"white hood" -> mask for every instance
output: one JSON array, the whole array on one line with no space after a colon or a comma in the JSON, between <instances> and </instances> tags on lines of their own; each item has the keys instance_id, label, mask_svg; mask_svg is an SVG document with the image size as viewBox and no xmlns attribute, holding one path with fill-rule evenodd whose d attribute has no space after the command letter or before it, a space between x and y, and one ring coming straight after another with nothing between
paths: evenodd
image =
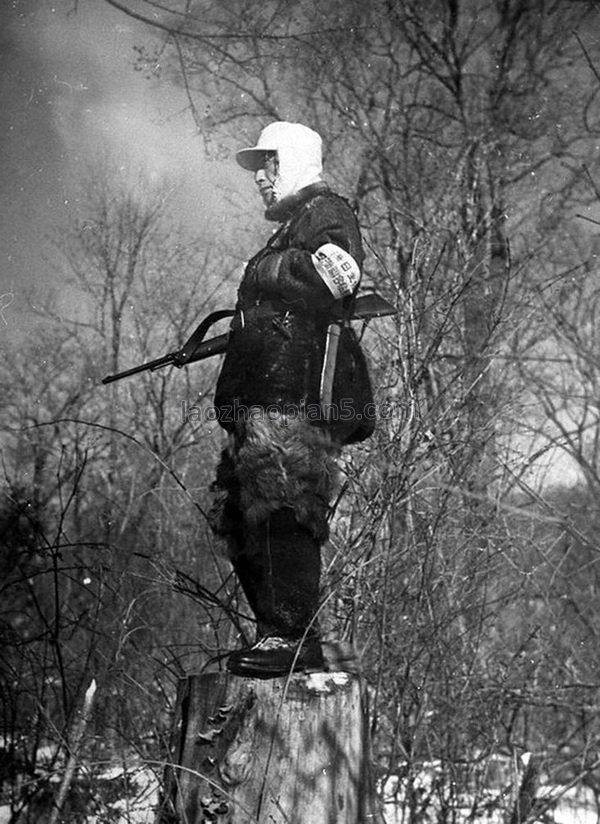
<instances>
[{"instance_id":1,"label":"white hood","mask_svg":"<svg viewBox=\"0 0 600 824\"><path fill-rule=\"evenodd\" d=\"M246 170L255 171L263 167L266 153L277 152L279 165L278 174L274 185L275 201L279 203L284 199L305 187L322 180L322 140L318 133L301 124L279 121L270 124L262 130L256 146L240 150L236 155L237 162Z\"/></svg>"}]
</instances>

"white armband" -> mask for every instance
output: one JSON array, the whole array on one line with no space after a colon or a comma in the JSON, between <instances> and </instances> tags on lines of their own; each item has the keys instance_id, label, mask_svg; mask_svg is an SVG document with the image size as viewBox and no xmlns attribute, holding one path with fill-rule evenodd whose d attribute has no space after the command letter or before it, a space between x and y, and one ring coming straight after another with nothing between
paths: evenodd
<instances>
[{"instance_id":1,"label":"white armband","mask_svg":"<svg viewBox=\"0 0 600 824\"><path fill-rule=\"evenodd\" d=\"M356 260L342 248L332 243L325 243L311 256L314 267L336 300L352 294L359 283L361 274Z\"/></svg>"}]
</instances>

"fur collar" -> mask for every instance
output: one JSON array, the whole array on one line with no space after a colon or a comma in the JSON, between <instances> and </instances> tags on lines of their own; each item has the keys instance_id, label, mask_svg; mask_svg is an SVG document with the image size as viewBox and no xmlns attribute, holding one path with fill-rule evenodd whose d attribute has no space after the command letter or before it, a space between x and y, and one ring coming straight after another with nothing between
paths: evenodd
<instances>
[{"instance_id":1,"label":"fur collar","mask_svg":"<svg viewBox=\"0 0 600 824\"><path fill-rule=\"evenodd\" d=\"M296 210L317 195L331 191L329 186L325 181L320 181L309 185L267 208L265 212L265 218L270 221L283 223L291 217Z\"/></svg>"}]
</instances>

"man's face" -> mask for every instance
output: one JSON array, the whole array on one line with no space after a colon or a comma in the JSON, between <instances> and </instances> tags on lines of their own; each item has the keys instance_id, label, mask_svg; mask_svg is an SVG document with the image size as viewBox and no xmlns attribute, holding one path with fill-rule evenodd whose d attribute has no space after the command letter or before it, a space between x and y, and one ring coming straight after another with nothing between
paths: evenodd
<instances>
[{"instance_id":1,"label":"man's face","mask_svg":"<svg viewBox=\"0 0 600 824\"><path fill-rule=\"evenodd\" d=\"M275 183L278 172L278 162L276 153L265 156L264 166L255 172L255 182L266 207L271 206L275 200Z\"/></svg>"}]
</instances>

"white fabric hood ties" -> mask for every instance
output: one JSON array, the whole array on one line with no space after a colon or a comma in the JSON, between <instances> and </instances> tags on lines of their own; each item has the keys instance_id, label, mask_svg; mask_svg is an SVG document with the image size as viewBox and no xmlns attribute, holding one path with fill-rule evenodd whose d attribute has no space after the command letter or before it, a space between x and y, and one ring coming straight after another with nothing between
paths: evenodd
<instances>
[{"instance_id":1,"label":"white fabric hood ties","mask_svg":"<svg viewBox=\"0 0 600 824\"><path fill-rule=\"evenodd\" d=\"M278 121L270 124L262 130L256 146L238 151L236 155L237 162L244 168L254 172L263 167L265 160L269 153L277 152L278 170L274 185L275 201L278 203L303 188L322 180L322 140L318 133L301 124L282 121Z\"/></svg>"}]
</instances>

